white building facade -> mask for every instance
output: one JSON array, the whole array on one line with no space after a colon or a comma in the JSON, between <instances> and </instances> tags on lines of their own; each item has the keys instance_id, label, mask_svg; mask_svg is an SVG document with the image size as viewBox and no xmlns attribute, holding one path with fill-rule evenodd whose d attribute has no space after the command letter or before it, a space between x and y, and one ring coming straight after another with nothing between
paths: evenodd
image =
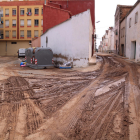
<instances>
[{"instance_id":1,"label":"white building facade","mask_svg":"<svg viewBox=\"0 0 140 140\"><path fill-rule=\"evenodd\" d=\"M129 57L127 58L132 59L136 61L140 61L140 2L138 1L134 6L134 7L127 16L126 21L126 57Z\"/></svg>"},{"instance_id":2,"label":"white building facade","mask_svg":"<svg viewBox=\"0 0 140 140\"><path fill-rule=\"evenodd\" d=\"M41 36L41 47L49 47L52 49L54 56L54 61L57 63L72 62L74 67L83 67L87 66L89 61L92 56L92 42L93 28L91 19L90 10L88 10L84 12L77 15L73 16L68 20L62 23L51 28L47 31Z\"/></svg>"},{"instance_id":3,"label":"white building facade","mask_svg":"<svg viewBox=\"0 0 140 140\"><path fill-rule=\"evenodd\" d=\"M114 45L114 31L113 27L110 27L108 31L108 51L111 52L115 52L116 51Z\"/></svg>"},{"instance_id":4,"label":"white building facade","mask_svg":"<svg viewBox=\"0 0 140 140\"><path fill-rule=\"evenodd\" d=\"M105 33L105 34L102 38L103 49L101 50L104 52L115 52L114 43L114 32L113 27L109 27L108 31L107 29Z\"/></svg>"}]
</instances>

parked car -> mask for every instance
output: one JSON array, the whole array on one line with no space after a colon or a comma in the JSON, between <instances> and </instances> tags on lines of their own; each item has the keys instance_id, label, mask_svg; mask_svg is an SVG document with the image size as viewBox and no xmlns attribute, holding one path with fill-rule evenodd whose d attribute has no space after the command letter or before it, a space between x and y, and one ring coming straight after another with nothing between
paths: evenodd
<instances>
[{"instance_id":1,"label":"parked car","mask_svg":"<svg viewBox=\"0 0 140 140\"><path fill-rule=\"evenodd\" d=\"M18 55L18 59L20 57L25 57L25 48L21 48L17 51Z\"/></svg>"},{"instance_id":2,"label":"parked car","mask_svg":"<svg viewBox=\"0 0 140 140\"><path fill-rule=\"evenodd\" d=\"M39 47L35 48L28 48L26 51L26 55L25 57L27 66L32 67L30 68L39 69L48 68L54 66L53 61L53 53L51 49L52 48L46 47L48 48L42 48Z\"/></svg>"}]
</instances>

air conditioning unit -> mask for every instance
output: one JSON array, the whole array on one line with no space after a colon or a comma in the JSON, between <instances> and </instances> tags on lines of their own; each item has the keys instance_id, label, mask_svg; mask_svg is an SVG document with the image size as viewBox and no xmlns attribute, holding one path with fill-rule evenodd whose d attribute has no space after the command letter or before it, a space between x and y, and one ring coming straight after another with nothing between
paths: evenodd
<instances>
[{"instance_id":1,"label":"air conditioning unit","mask_svg":"<svg viewBox=\"0 0 140 140\"><path fill-rule=\"evenodd\" d=\"M29 45L33 44L31 43L33 42L29 41Z\"/></svg>"}]
</instances>

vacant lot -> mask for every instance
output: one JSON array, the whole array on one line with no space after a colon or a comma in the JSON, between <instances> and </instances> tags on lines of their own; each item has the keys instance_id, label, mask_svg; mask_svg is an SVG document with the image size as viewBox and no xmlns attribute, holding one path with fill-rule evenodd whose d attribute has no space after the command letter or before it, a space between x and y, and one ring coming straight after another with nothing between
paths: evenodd
<instances>
[{"instance_id":1,"label":"vacant lot","mask_svg":"<svg viewBox=\"0 0 140 140\"><path fill-rule=\"evenodd\" d=\"M19 64L21 60L16 58L8 57L0 57L0 140L74 140L140 140L140 71L140 66L137 64L128 62L124 59L111 55L100 55L98 58L98 62L96 66L90 66L86 68L79 68L68 70L63 70L52 68L53 69L34 70L27 67L21 68Z\"/></svg>"}]
</instances>

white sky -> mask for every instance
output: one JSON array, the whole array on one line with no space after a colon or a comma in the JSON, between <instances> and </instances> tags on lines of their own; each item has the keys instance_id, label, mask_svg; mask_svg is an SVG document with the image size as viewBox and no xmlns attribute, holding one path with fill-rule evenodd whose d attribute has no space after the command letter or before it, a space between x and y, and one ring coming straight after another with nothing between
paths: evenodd
<instances>
[{"instance_id":1,"label":"white sky","mask_svg":"<svg viewBox=\"0 0 140 140\"><path fill-rule=\"evenodd\" d=\"M102 37L105 33L105 30L109 29L108 28L112 26L114 27L114 17L116 9L116 7L118 4L123 5L133 5L135 4L137 0L95 0L95 21L95 25L97 37L96 41L97 47L97 49L99 45ZM101 21L98 23L96 23L97 21Z\"/></svg>"}]
</instances>

